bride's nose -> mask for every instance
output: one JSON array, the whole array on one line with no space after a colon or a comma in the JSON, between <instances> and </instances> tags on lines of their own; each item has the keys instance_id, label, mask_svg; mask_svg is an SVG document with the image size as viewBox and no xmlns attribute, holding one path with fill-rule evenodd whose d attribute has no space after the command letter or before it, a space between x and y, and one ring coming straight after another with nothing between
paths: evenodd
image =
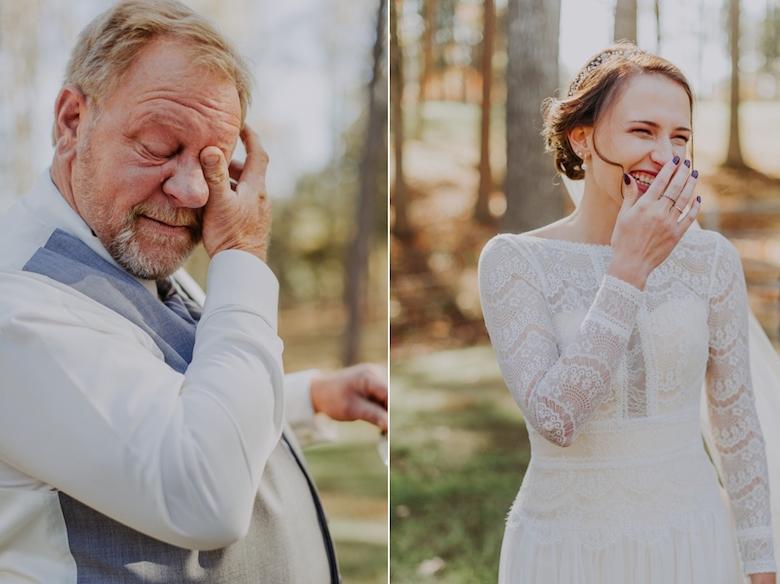
<instances>
[{"instance_id":1,"label":"bride's nose","mask_svg":"<svg viewBox=\"0 0 780 584\"><path fill-rule=\"evenodd\" d=\"M675 151L674 145L672 143L669 139L662 138L658 138L654 141L654 145L650 155L653 162L661 166L665 164L677 154L683 158L684 152L682 155Z\"/></svg>"}]
</instances>

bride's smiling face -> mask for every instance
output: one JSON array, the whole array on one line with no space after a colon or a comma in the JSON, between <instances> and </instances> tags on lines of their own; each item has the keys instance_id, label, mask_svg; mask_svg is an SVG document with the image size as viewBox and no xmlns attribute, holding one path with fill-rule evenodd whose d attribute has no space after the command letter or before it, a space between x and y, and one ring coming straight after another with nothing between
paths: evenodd
<instances>
[{"instance_id":1,"label":"bride's smiling face","mask_svg":"<svg viewBox=\"0 0 780 584\"><path fill-rule=\"evenodd\" d=\"M623 172L628 173L634 178L641 193L645 192L664 164L678 155L682 163L688 156L688 145L692 136L691 107L688 95L682 86L663 75L642 73L630 79L610 107L593 128L578 128L569 137L584 140L588 156L587 160L586 185L591 182L591 188L611 198L620 205L622 201Z\"/></svg>"}]
</instances>

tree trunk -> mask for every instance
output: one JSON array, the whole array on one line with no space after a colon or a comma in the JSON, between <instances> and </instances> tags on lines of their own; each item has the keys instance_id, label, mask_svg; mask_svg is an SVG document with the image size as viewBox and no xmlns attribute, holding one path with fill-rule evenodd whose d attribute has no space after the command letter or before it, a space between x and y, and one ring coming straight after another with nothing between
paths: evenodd
<instances>
[{"instance_id":1,"label":"tree trunk","mask_svg":"<svg viewBox=\"0 0 780 584\"><path fill-rule=\"evenodd\" d=\"M391 124L393 133L395 168L395 178L392 196L392 204L394 213L393 234L400 239L405 240L410 239L413 233L407 216L408 194L403 173L403 147L404 137L402 101L403 89L403 57L398 40L398 34L396 0L390 0L390 80Z\"/></svg>"},{"instance_id":2,"label":"tree trunk","mask_svg":"<svg viewBox=\"0 0 780 584\"><path fill-rule=\"evenodd\" d=\"M662 40L661 17L661 13L660 0L655 0L654 5L654 12L656 24L656 54L660 54L661 44Z\"/></svg>"},{"instance_id":3,"label":"tree trunk","mask_svg":"<svg viewBox=\"0 0 780 584\"><path fill-rule=\"evenodd\" d=\"M484 17L481 74L482 74L481 132L480 160L479 167L480 178L477 201L474 216L478 221L484 224L494 223L489 210L489 199L493 189L493 182L490 163L490 150L489 146L490 136L491 104L491 88L493 80L492 60L493 54L495 30L495 9L493 0L484 0Z\"/></svg>"},{"instance_id":4,"label":"tree trunk","mask_svg":"<svg viewBox=\"0 0 780 584\"><path fill-rule=\"evenodd\" d=\"M507 172L504 189L507 200L507 208L501 224L503 230L518 232L526 231L559 219L563 213L563 194L560 186L556 186L556 174L551 158L545 153L540 132L543 123L540 109L543 99L553 94L558 85L558 49L560 10L560 0L508 0L508 63L506 76L507 90Z\"/></svg>"},{"instance_id":5,"label":"tree trunk","mask_svg":"<svg viewBox=\"0 0 780 584\"><path fill-rule=\"evenodd\" d=\"M732 168L747 168L742 155L739 135L740 131L739 116L740 94L739 63L740 53L739 49L740 29L739 15L740 5L740 0L729 0L729 36L731 63L730 102L730 114L729 137L727 155L724 166Z\"/></svg>"},{"instance_id":6,"label":"tree trunk","mask_svg":"<svg viewBox=\"0 0 780 584\"><path fill-rule=\"evenodd\" d=\"M637 37L637 0L617 0L615 12L614 38L615 42L624 39L636 43Z\"/></svg>"},{"instance_id":7,"label":"tree trunk","mask_svg":"<svg viewBox=\"0 0 780 584\"><path fill-rule=\"evenodd\" d=\"M422 55L423 59L422 68L422 73L420 77L418 106L428 98L428 93L427 89L432 71L433 61L433 34L435 27L435 16L436 0L425 0L424 5L425 14L424 19L424 30L422 38Z\"/></svg>"},{"instance_id":8,"label":"tree trunk","mask_svg":"<svg viewBox=\"0 0 780 584\"><path fill-rule=\"evenodd\" d=\"M361 323L364 305L369 253L378 179L378 169L386 160L386 135L387 105L384 97L387 91L386 86L378 87L382 74L386 0L380 0L377 15L376 39L373 51L373 73L368 85L368 118L365 147L359 170L359 193L356 217L357 232L349 255L345 301L348 313L343 362L347 366L357 362Z\"/></svg>"}]
</instances>

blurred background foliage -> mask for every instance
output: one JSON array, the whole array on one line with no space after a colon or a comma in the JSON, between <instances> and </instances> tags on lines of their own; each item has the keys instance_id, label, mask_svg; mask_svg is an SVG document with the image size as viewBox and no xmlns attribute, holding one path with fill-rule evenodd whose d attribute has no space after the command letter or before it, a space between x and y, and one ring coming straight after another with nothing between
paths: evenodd
<instances>
[{"instance_id":1,"label":"blurred background foliage","mask_svg":"<svg viewBox=\"0 0 780 584\"><path fill-rule=\"evenodd\" d=\"M285 367L289 371L311 368L333 369L356 359L387 363L388 340L387 319L388 256L387 239L387 99L386 2L378 0L292 0L280 3L269 0L184 0L187 4L212 19L246 56L256 80L247 123L257 130L270 157L267 185L275 206L269 262L280 281L280 334L285 342ZM53 108L69 53L82 27L112 4L112 0L0 0L0 171L0 214L26 192L50 163ZM375 450L379 431L366 423L340 424L340 441L311 448L306 452L330 519L346 584L386 582L387 578L387 471ZM203 286L209 260L200 247L186 266Z\"/></svg>"},{"instance_id":2,"label":"blurred background foliage","mask_svg":"<svg viewBox=\"0 0 780 584\"><path fill-rule=\"evenodd\" d=\"M356 235L355 209L358 196L360 164L365 146L366 115L364 113L343 135L343 153L327 163L326 167L316 172L304 174L297 183L294 198L275 203L273 238L268 260L280 280L282 308L313 302L340 302L345 292L345 261L349 247ZM370 280L368 311L369 320L381 320L386 316L387 224L387 167L384 163L375 175L375 184L371 194L377 211L372 218L372 254L369 261Z\"/></svg>"}]
</instances>

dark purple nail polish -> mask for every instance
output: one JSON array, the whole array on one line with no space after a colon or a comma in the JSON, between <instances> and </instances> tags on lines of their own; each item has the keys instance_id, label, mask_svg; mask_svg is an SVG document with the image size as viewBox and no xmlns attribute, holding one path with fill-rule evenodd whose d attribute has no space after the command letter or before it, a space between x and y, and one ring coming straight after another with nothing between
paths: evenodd
<instances>
[{"instance_id":1,"label":"dark purple nail polish","mask_svg":"<svg viewBox=\"0 0 780 584\"><path fill-rule=\"evenodd\" d=\"M684 162L685 166L690 168L691 163L690 160L686 159Z\"/></svg>"},{"instance_id":2,"label":"dark purple nail polish","mask_svg":"<svg viewBox=\"0 0 780 584\"><path fill-rule=\"evenodd\" d=\"M624 173L623 178L624 181L626 185L630 185L630 177L629 175Z\"/></svg>"},{"instance_id":3,"label":"dark purple nail polish","mask_svg":"<svg viewBox=\"0 0 780 584\"><path fill-rule=\"evenodd\" d=\"M672 161L675 165L679 163L680 159L680 157L679 156L675 156Z\"/></svg>"},{"instance_id":4,"label":"dark purple nail polish","mask_svg":"<svg viewBox=\"0 0 780 584\"><path fill-rule=\"evenodd\" d=\"M699 172L698 174L698 170L694 170L691 174L692 177L694 178L698 178Z\"/></svg>"},{"instance_id":5,"label":"dark purple nail polish","mask_svg":"<svg viewBox=\"0 0 780 584\"><path fill-rule=\"evenodd\" d=\"M697 196L696 201L699 203L701 203L701 196Z\"/></svg>"}]
</instances>

